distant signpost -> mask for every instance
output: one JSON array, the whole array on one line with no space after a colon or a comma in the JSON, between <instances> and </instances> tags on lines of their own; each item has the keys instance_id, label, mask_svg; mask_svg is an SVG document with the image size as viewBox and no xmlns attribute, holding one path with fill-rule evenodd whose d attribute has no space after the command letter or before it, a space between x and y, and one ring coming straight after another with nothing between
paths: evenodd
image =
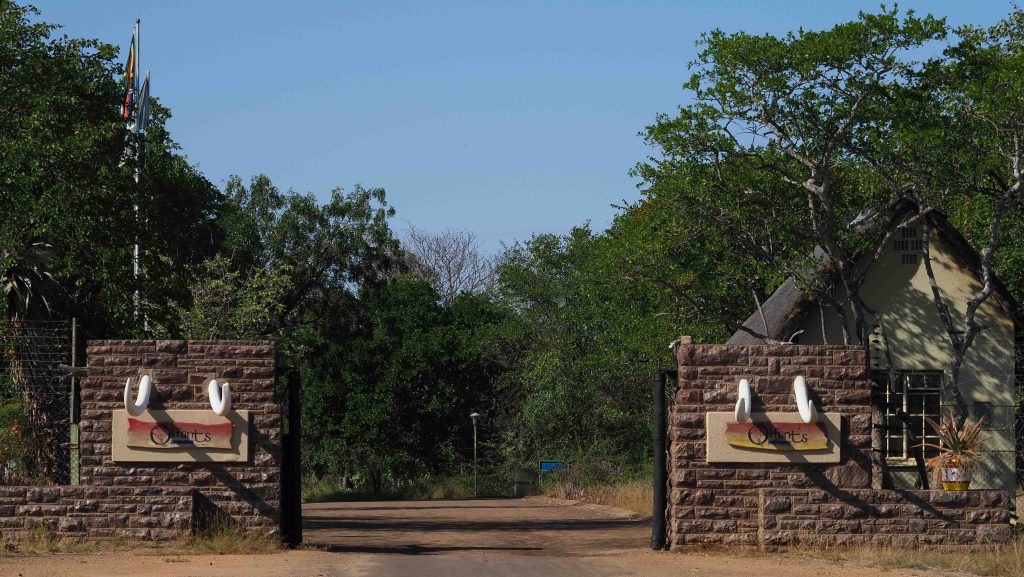
<instances>
[{"instance_id":1,"label":"distant signpost","mask_svg":"<svg viewBox=\"0 0 1024 577\"><path fill-rule=\"evenodd\" d=\"M567 469L567 464L561 461L547 460L540 460L539 463L539 468L541 472L554 472L563 471Z\"/></svg>"}]
</instances>

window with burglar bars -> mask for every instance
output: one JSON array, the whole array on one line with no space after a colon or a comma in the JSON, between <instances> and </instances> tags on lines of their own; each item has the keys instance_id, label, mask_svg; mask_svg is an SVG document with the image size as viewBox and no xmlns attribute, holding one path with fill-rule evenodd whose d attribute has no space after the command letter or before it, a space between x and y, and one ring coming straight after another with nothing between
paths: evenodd
<instances>
[{"instance_id":1,"label":"window with burglar bars","mask_svg":"<svg viewBox=\"0 0 1024 577\"><path fill-rule=\"evenodd\" d=\"M896 415L896 408L902 409L908 416L910 425L909 430L918 443L939 444L939 440L931 426L926 423L925 417L936 421L940 419L942 371L897 371L895 375L895 379L886 395L886 457L896 459L909 459L913 457L913 449L915 442L908 432L908 428ZM927 446L923 448L923 457L928 458L937 454L939 449Z\"/></svg>"}]
</instances>

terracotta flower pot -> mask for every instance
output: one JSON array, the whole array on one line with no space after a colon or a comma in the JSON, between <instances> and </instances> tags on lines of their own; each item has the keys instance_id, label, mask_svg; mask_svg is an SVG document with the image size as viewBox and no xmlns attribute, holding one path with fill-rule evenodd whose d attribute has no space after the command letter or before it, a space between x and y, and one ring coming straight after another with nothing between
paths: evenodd
<instances>
[{"instance_id":1,"label":"terracotta flower pot","mask_svg":"<svg viewBox=\"0 0 1024 577\"><path fill-rule=\"evenodd\" d=\"M960 467L946 467L941 470L941 480L944 489L948 491L967 491L972 478L972 471L968 469Z\"/></svg>"}]
</instances>

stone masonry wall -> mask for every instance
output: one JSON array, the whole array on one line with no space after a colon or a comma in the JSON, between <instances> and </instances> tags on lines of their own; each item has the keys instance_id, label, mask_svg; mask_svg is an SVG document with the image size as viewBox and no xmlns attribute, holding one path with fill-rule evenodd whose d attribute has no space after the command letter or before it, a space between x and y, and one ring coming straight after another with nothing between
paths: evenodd
<instances>
[{"instance_id":1,"label":"stone masonry wall","mask_svg":"<svg viewBox=\"0 0 1024 577\"><path fill-rule=\"evenodd\" d=\"M280 504L282 412L275 398L275 344L270 341L129 341L109 340L88 342L88 377L81 381L80 463L81 485L54 487L0 487L0 531L6 539L41 526L63 537L165 539L214 519L230 519L247 528L274 534L279 530ZM209 409L208 393L201 385L209 374L231 384L233 409L250 411L249 459L238 463L116 463L111 460L111 410L123 408L124 379L137 376L140 368L154 371L154 389L150 404L151 409Z\"/></svg>"},{"instance_id":2,"label":"stone masonry wall","mask_svg":"<svg viewBox=\"0 0 1024 577\"><path fill-rule=\"evenodd\" d=\"M927 544L943 535L963 543L971 535L979 542L1009 535L1004 512L1008 507L1008 497L972 497L962 506L987 512L971 516L946 510L955 506L943 492L871 491L871 383L867 378L867 354L859 347L816 345L697 345L684 343L677 348L679 381L669 413L669 493L668 520L669 542L673 547L727 544L774 547L806 542L852 543L873 539L869 537L845 538L840 535L876 535L875 528L885 525L916 531L915 543ZM792 379L803 374L819 412L841 416L840 463L831 464L706 463L705 412L733 412L740 378L751 381L754 412L796 412ZM892 521L888 512L897 511L916 522ZM995 528L980 530L973 524L983 518L989 520ZM888 544L892 537L879 537L876 542Z\"/></svg>"},{"instance_id":3,"label":"stone masonry wall","mask_svg":"<svg viewBox=\"0 0 1024 577\"><path fill-rule=\"evenodd\" d=\"M795 545L818 547L871 545L882 547L911 548L956 545L978 545L1005 543L1011 539L1009 496L1006 491L986 490L960 492L908 490L854 490L841 492L816 490L762 489L759 493L759 538L763 548L769 550Z\"/></svg>"},{"instance_id":4,"label":"stone masonry wall","mask_svg":"<svg viewBox=\"0 0 1024 577\"><path fill-rule=\"evenodd\" d=\"M669 535L671 545L758 544L759 489L773 488L835 487L845 489L870 488L870 385L865 375L866 357L862 350L838 346L806 346L802 345L746 346L681 344L678 348L679 381L669 419L670 462ZM743 464L706 464L705 412L734 410L739 379L748 378L754 393L753 412L785 411L794 413L793 378L803 374L819 412L842 414L841 462L837 465Z\"/></svg>"}]
</instances>

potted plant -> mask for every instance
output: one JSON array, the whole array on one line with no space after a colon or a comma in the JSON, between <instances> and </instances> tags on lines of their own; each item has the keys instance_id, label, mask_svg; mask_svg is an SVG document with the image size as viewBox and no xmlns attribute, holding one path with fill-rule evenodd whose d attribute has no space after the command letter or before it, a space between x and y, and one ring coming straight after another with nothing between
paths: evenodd
<instances>
[{"instance_id":1,"label":"potted plant","mask_svg":"<svg viewBox=\"0 0 1024 577\"><path fill-rule=\"evenodd\" d=\"M982 435L985 418L975 421L968 419L959 427L951 410L949 415L938 422L926 417L926 422L934 429L940 444L922 443L922 447L936 448L940 452L925 463L928 468L935 471L937 480L941 482L944 489L948 491L964 491L968 489L972 476L973 469L981 462L982 456L979 448L991 438Z\"/></svg>"}]
</instances>

